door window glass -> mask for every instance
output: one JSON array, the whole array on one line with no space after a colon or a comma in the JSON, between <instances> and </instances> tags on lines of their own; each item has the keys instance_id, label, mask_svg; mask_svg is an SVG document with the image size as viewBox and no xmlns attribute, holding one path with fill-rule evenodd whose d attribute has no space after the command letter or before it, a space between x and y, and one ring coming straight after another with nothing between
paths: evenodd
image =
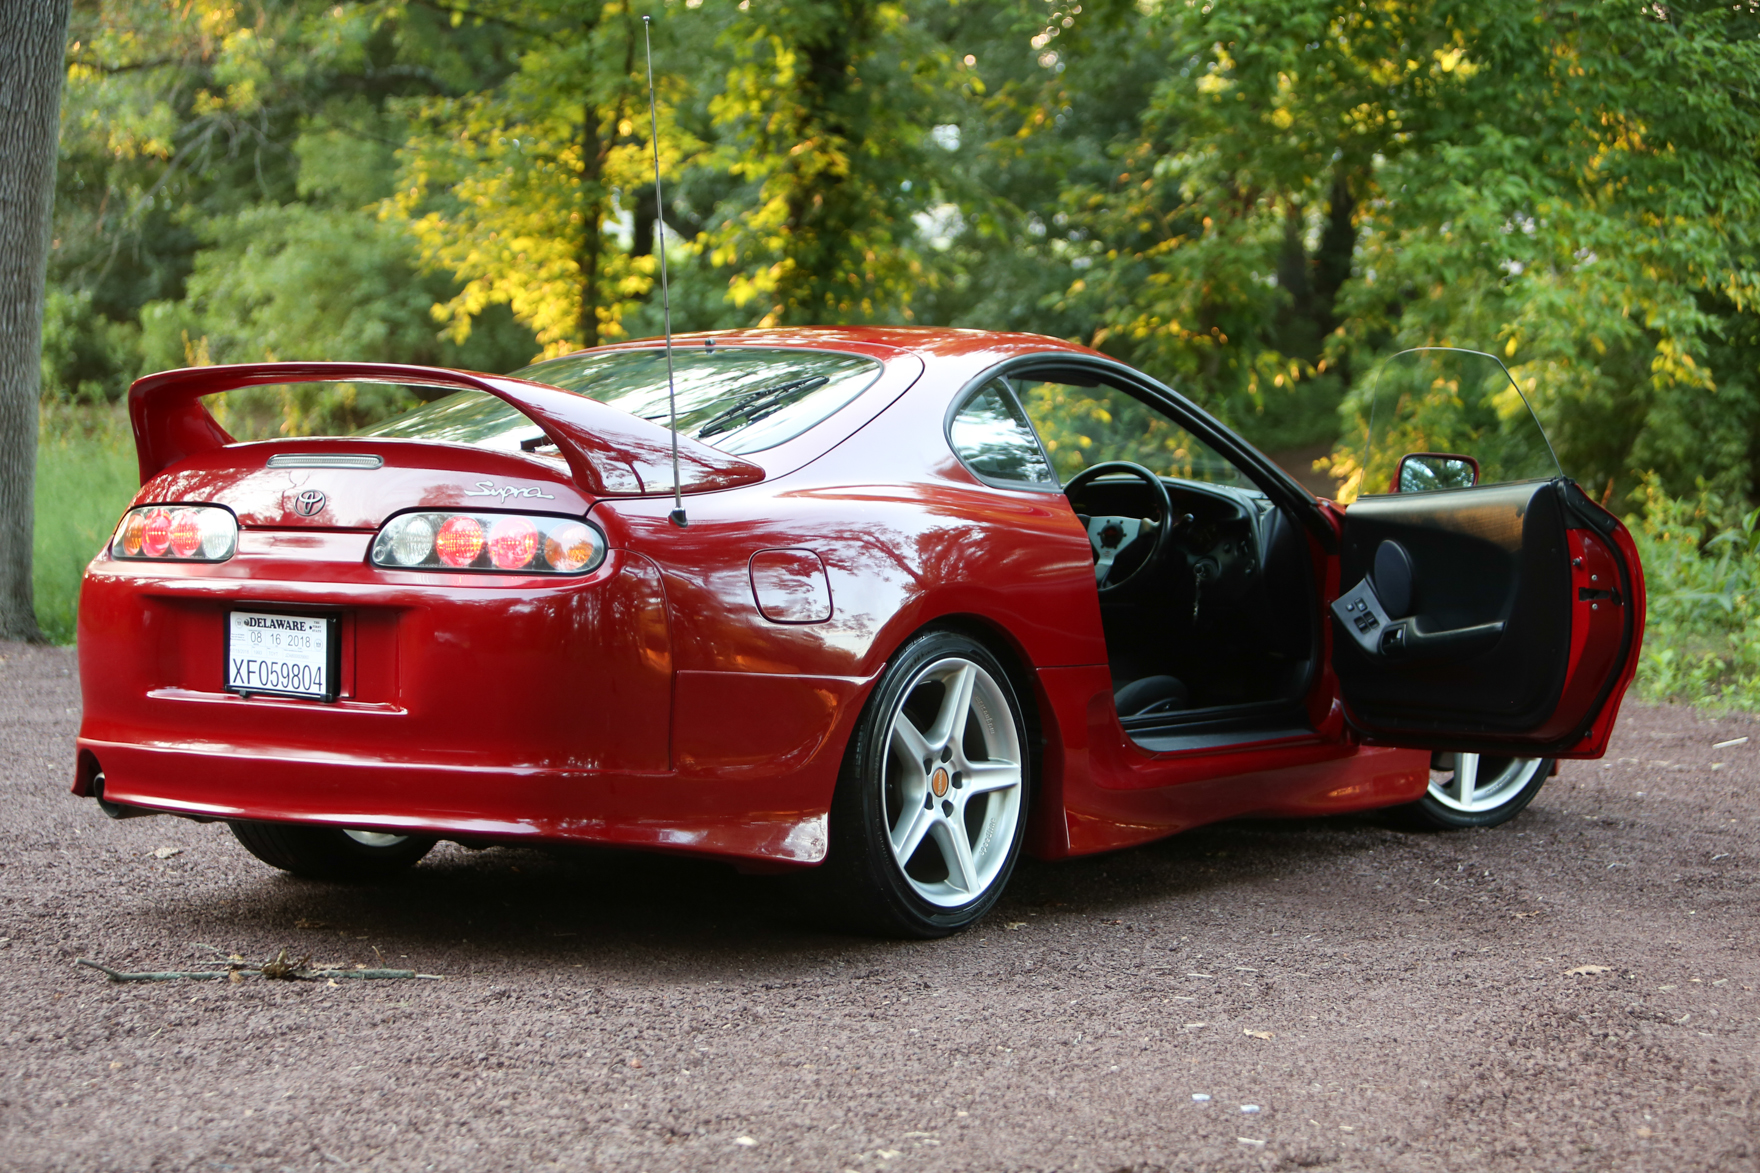
<instances>
[{"instance_id":1,"label":"door window glass","mask_svg":"<svg viewBox=\"0 0 1760 1173\"><path fill-rule=\"evenodd\" d=\"M949 430L949 439L956 453L981 479L1055 488L1056 481L1027 421L1008 386L1001 380L994 380L972 395L955 416Z\"/></svg>"},{"instance_id":2,"label":"door window glass","mask_svg":"<svg viewBox=\"0 0 1760 1173\"><path fill-rule=\"evenodd\" d=\"M1397 353L1380 367L1358 410L1357 458L1342 470L1348 474L1338 498L1346 502L1359 495L1391 493L1402 456L1413 453L1450 454L1473 458L1478 464L1477 484L1484 485L1553 478L1562 475L1556 456L1521 389L1498 358L1485 353L1448 348L1423 348Z\"/></svg>"}]
</instances>

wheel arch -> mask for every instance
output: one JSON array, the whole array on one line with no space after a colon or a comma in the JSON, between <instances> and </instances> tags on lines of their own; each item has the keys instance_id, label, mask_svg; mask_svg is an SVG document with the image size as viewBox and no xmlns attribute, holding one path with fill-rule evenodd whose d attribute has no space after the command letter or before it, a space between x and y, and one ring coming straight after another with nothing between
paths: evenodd
<instances>
[{"instance_id":1,"label":"wheel arch","mask_svg":"<svg viewBox=\"0 0 1760 1173\"><path fill-rule=\"evenodd\" d=\"M901 650L913 640L928 632L947 631L963 635L978 643L995 656L1006 672L1021 708L1026 728L1031 780L1025 798L1030 837L1036 828L1032 825L1040 816L1040 796L1043 792L1049 707L1043 704L1033 662L1022 642L1004 625L987 616L970 612L949 612L921 623L897 640L889 650L885 663L891 664ZM844 754L849 752L854 737L846 737ZM871 691L863 706L863 714L873 695ZM843 773L840 769L838 785L843 785ZM1048 724L1055 728L1053 717Z\"/></svg>"}]
</instances>

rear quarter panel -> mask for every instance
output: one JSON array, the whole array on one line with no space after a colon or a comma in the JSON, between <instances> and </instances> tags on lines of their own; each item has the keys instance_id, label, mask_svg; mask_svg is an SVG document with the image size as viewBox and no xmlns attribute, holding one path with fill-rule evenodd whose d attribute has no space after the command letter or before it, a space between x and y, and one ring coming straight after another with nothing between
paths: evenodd
<instances>
[{"instance_id":1,"label":"rear quarter panel","mask_svg":"<svg viewBox=\"0 0 1760 1173\"><path fill-rule=\"evenodd\" d=\"M913 633L935 622L958 620L981 630L1021 672L1016 686L1027 700L1035 687L1030 670L1050 665L1106 663L1087 537L1060 494L1000 491L978 483L953 456L941 430L947 405L966 379L930 366L928 374L879 416L805 468L754 488L690 497L685 529L668 521L669 500L602 501L593 512L614 545L626 544L661 566L670 610L675 661L674 758L679 772L710 780L768 783L770 803L802 811L826 811L845 748L866 696L892 655ZM833 612L822 622L780 623L764 618L754 596L750 559L760 550L810 550L824 566Z\"/></svg>"}]
</instances>

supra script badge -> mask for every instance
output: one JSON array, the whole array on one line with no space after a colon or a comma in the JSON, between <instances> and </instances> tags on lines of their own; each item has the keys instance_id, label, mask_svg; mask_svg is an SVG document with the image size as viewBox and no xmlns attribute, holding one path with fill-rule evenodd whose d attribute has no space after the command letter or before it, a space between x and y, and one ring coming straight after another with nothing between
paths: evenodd
<instances>
[{"instance_id":1,"label":"supra script badge","mask_svg":"<svg viewBox=\"0 0 1760 1173\"><path fill-rule=\"evenodd\" d=\"M537 486L518 487L512 486L498 486L488 480L476 481L476 488L465 492L464 496L492 496L504 501L510 498L532 498L554 500L553 495L544 492Z\"/></svg>"}]
</instances>

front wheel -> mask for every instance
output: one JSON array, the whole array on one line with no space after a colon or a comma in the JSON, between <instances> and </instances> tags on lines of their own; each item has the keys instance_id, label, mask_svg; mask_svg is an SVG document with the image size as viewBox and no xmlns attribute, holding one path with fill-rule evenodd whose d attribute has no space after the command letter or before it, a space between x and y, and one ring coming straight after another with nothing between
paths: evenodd
<instances>
[{"instance_id":1,"label":"front wheel","mask_svg":"<svg viewBox=\"0 0 1760 1173\"><path fill-rule=\"evenodd\" d=\"M1496 826L1513 818L1531 802L1552 770L1551 759L1505 757L1465 753L1441 753L1433 755L1429 789L1424 797L1400 810L1410 823L1422 829L1455 829Z\"/></svg>"},{"instance_id":2,"label":"front wheel","mask_svg":"<svg viewBox=\"0 0 1760 1173\"><path fill-rule=\"evenodd\" d=\"M1023 839L1032 777L1027 733L1021 707L1003 667L984 646L958 633L934 630L908 642L893 659L866 706L848 752L831 812L829 872L844 918L889 935L925 938L943 936L974 923L995 904L1013 871Z\"/></svg>"},{"instance_id":3,"label":"front wheel","mask_svg":"<svg viewBox=\"0 0 1760 1173\"><path fill-rule=\"evenodd\" d=\"M229 821L233 836L255 857L272 866L308 879L343 882L365 883L386 881L413 866L431 850L436 841L430 838L333 827L248 821Z\"/></svg>"}]
</instances>

